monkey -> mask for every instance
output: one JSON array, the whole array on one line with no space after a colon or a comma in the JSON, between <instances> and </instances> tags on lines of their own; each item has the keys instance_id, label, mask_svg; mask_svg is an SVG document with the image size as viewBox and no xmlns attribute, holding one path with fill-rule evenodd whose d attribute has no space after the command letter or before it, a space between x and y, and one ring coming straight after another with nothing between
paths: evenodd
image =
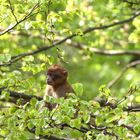
<instances>
[{"instance_id":1,"label":"monkey","mask_svg":"<svg viewBox=\"0 0 140 140\"><path fill-rule=\"evenodd\" d=\"M46 99L46 96L51 96L57 98L63 97L66 98L68 93L74 93L74 91L72 87L68 82L67 80L68 74L67 70L60 66L61 65L55 64L53 65L48 69L47 73L47 77L46 84L47 82L46 90L44 95L44 99Z\"/></svg>"}]
</instances>

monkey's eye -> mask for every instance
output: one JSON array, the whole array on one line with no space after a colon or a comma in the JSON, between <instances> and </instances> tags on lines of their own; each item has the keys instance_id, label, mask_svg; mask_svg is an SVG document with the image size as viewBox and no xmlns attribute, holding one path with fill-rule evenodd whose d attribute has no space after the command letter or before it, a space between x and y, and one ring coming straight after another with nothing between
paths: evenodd
<instances>
[{"instance_id":1,"label":"monkey's eye","mask_svg":"<svg viewBox=\"0 0 140 140\"><path fill-rule=\"evenodd\" d=\"M54 74L54 77L57 78L61 78L61 76L57 74Z\"/></svg>"},{"instance_id":2,"label":"monkey's eye","mask_svg":"<svg viewBox=\"0 0 140 140\"><path fill-rule=\"evenodd\" d=\"M47 73L47 76L52 76L52 74L51 73Z\"/></svg>"}]
</instances>

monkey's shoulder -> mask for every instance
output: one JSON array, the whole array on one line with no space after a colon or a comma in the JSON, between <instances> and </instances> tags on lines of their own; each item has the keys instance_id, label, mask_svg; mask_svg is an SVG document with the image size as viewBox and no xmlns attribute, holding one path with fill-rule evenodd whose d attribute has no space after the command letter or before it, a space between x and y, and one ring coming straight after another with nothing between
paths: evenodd
<instances>
[{"instance_id":1,"label":"monkey's shoulder","mask_svg":"<svg viewBox=\"0 0 140 140\"><path fill-rule=\"evenodd\" d=\"M63 97L66 97L68 93L74 93L74 91L70 84L68 83L67 83L60 88L60 92L62 93Z\"/></svg>"},{"instance_id":2,"label":"monkey's shoulder","mask_svg":"<svg viewBox=\"0 0 140 140\"><path fill-rule=\"evenodd\" d=\"M73 93L74 91L72 87L69 83L67 83L66 90L65 92L68 93Z\"/></svg>"}]
</instances>

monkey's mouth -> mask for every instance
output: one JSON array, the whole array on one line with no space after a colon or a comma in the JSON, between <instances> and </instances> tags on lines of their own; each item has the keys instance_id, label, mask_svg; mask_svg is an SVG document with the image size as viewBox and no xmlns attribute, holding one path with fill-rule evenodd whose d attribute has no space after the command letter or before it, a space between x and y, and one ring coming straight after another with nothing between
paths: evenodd
<instances>
[{"instance_id":1,"label":"monkey's mouth","mask_svg":"<svg viewBox=\"0 0 140 140\"><path fill-rule=\"evenodd\" d=\"M48 86L49 85L53 85L53 82L48 80L47 81Z\"/></svg>"}]
</instances>

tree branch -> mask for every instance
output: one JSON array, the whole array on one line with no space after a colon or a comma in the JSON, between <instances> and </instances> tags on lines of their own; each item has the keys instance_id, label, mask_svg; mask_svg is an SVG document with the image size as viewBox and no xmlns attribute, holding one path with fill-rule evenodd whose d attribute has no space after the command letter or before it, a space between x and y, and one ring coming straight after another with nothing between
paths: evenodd
<instances>
[{"instance_id":1,"label":"tree branch","mask_svg":"<svg viewBox=\"0 0 140 140\"><path fill-rule=\"evenodd\" d=\"M12 97L13 97L17 99L21 98L25 100L26 101L28 101L32 99L33 98L35 98L39 100L39 101L42 100L43 100L43 98L38 96L25 94L24 93L20 93L13 91L6 90L9 92L11 98ZM0 96L2 92L2 91L6 89L2 89L1 87L0 92Z\"/></svg>"},{"instance_id":2,"label":"tree branch","mask_svg":"<svg viewBox=\"0 0 140 140\"><path fill-rule=\"evenodd\" d=\"M6 90L3 88L1 88L0 91L0 95L1 95L3 90L8 91L10 95L10 97L12 97L16 99L16 100L21 98L26 102L30 101L32 98L35 98L40 101L44 99L42 97L28 94L20 93L14 91ZM126 107L122 110L130 112L135 112L140 111L140 105L136 106ZM104 104L103 102L105 101L102 102L102 99L101 101L97 101L100 103L101 107L109 106L113 109L115 109L117 107L117 103L116 105L113 105L110 103L105 104L107 103ZM9 101L15 103L15 100L11 100ZM0 99L0 101L5 101L3 102L7 101L5 100Z\"/></svg>"},{"instance_id":3,"label":"tree branch","mask_svg":"<svg viewBox=\"0 0 140 140\"><path fill-rule=\"evenodd\" d=\"M17 61L26 56L33 55L34 55L43 51L45 51L57 46L65 42L66 40L71 39L77 36L79 36L75 33L57 42L55 42L51 45L49 46L45 46L34 51L27 53L23 53L12 57L10 61L6 63L0 64L0 66L8 66ZM111 24L102 26L89 28L84 31L83 30L83 34L86 34L93 31L97 30L101 30L105 29L119 25L130 22L134 19L140 15L140 12L138 12L131 17L125 20L117 22L115 22Z\"/></svg>"},{"instance_id":4,"label":"tree branch","mask_svg":"<svg viewBox=\"0 0 140 140\"><path fill-rule=\"evenodd\" d=\"M136 105L138 106L132 106L125 108L124 107L124 111L133 112L140 112L140 105Z\"/></svg>"},{"instance_id":5,"label":"tree branch","mask_svg":"<svg viewBox=\"0 0 140 140\"><path fill-rule=\"evenodd\" d=\"M41 138L35 140L45 139L50 140L65 140L67 139L60 138L50 135L51 136L43 135L45 136L41 135L39 137ZM35 134L35 130L33 129L31 130L27 130L30 132L34 134Z\"/></svg>"},{"instance_id":6,"label":"tree branch","mask_svg":"<svg viewBox=\"0 0 140 140\"><path fill-rule=\"evenodd\" d=\"M113 80L108 83L107 87L110 88L115 84L117 83L117 82L123 75L128 69L132 67L140 64L140 60L135 60L137 61L134 61L126 65L121 71Z\"/></svg>"},{"instance_id":7,"label":"tree branch","mask_svg":"<svg viewBox=\"0 0 140 140\"><path fill-rule=\"evenodd\" d=\"M95 48L90 48L89 50L92 52L96 53L94 54L105 55L113 56L120 55L129 55L140 56L140 51L133 50L135 51L131 50L133 51L125 50L103 50Z\"/></svg>"},{"instance_id":8,"label":"tree branch","mask_svg":"<svg viewBox=\"0 0 140 140\"><path fill-rule=\"evenodd\" d=\"M108 50L95 48L91 48L85 47L85 45L84 44L76 43L68 43L68 45L72 46L81 50L84 50L89 49L89 51L99 55L105 55L112 56L125 55L140 56L140 51L136 50Z\"/></svg>"},{"instance_id":9,"label":"tree branch","mask_svg":"<svg viewBox=\"0 0 140 140\"><path fill-rule=\"evenodd\" d=\"M24 17L18 21L16 21L16 23L11 27L4 30L5 31L0 32L0 36L1 36L7 33L13 29L19 24L29 18L33 15L35 14L31 14L40 6L40 3L38 3L28 12L28 14L24 16L26 17ZM11 10L12 12L13 13L13 7ZM10 5L10 7L11 7L11 6ZM13 15L14 15L15 14L13 14ZM17 19L16 18L16 20L17 20Z\"/></svg>"},{"instance_id":10,"label":"tree branch","mask_svg":"<svg viewBox=\"0 0 140 140\"><path fill-rule=\"evenodd\" d=\"M135 2L127 0L125 0L123 1L132 5L140 5L140 2Z\"/></svg>"}]
</instances>

